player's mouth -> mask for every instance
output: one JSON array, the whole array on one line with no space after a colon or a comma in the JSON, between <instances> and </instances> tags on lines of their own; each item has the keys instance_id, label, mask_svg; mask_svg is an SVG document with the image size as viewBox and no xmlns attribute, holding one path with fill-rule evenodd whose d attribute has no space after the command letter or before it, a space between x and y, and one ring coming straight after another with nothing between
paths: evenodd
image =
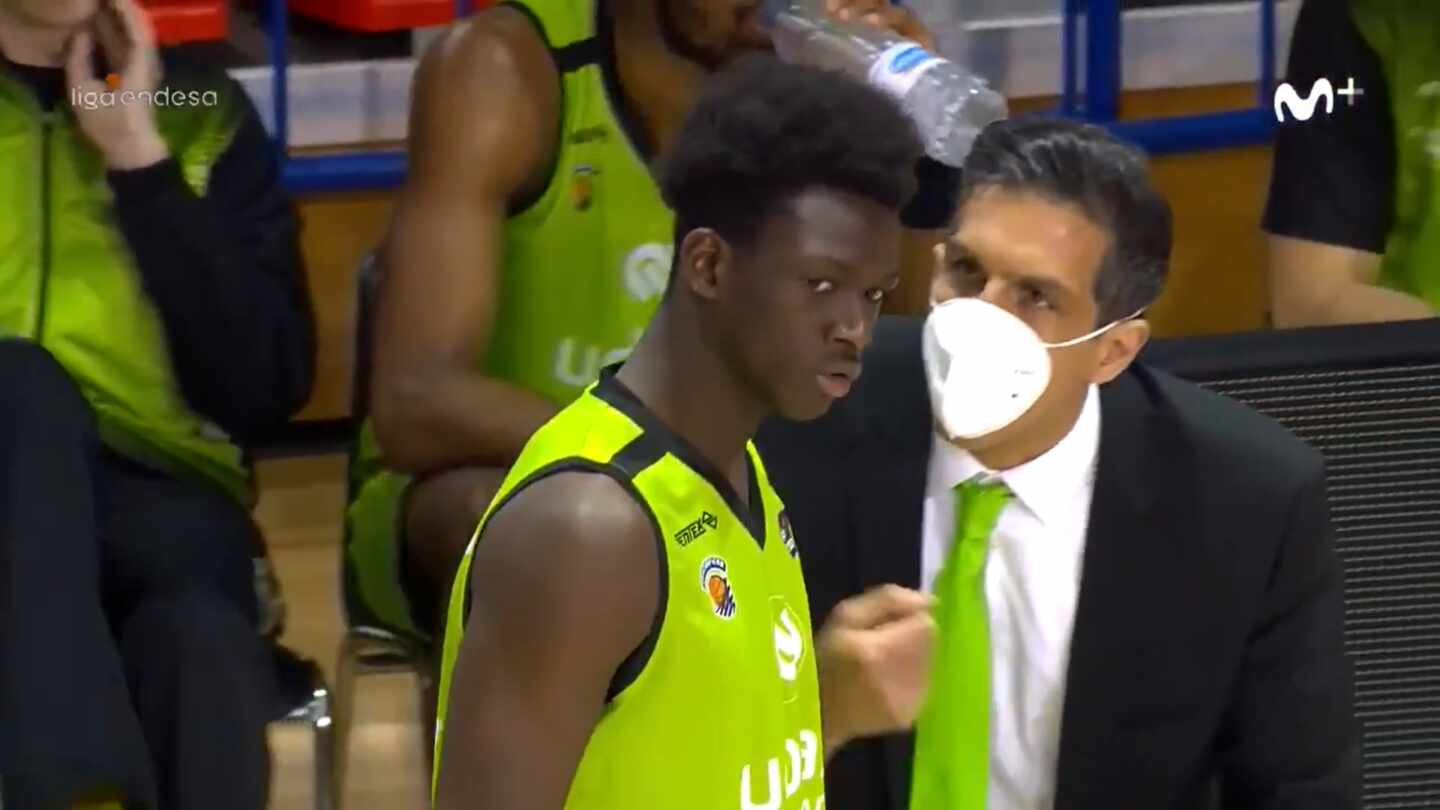
<instances>
[{"instance_id":1,"label":"player's mouth","mask_svg":"<svg viewBox=\"0 0 1440 810\"><path fill-rule=\"evenodd\" d=\"M860 363L844 363L832 365L817 375L819 386L824 394L833 399L840 399L847 395L860 375L861 371Z\"/></svg>"}]
</instances>

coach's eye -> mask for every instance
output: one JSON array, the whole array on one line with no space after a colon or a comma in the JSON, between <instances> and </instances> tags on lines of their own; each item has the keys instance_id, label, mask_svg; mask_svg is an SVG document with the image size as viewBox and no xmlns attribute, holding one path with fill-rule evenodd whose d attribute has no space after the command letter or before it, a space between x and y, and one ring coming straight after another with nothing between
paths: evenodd
<instances>
[{"instance_id":1,"label":"coach's eye","mask_svg":"<svg viewBox=\"0 0 1440 810\"><path fill-rule=\"evenodd\" d=\"M884 301L888 294L889 290L882 288L871 288L866 294L869 300L876 303L880 303Z\"/></svg>"},{"instance_id":2,"label":"coach's eye","mask_svg":"<svg viewBox=\"0 0 1440 810\"><path fill-rule=\"evenodd\" d=\"M1045 293L1039 288L1032 285L1024 285L1022 289L1023 303L1027 306L1049 309L1052 305Z\"/></svg>"},{"instance_id":3,"label":"coach's eye","mask_svg":"<svg viewBox=\"0 0 1440 810\"><path fill-rule=\"evenodd\" d=\"M828 292L834 289L834 283L825 279L813 279L809 281L813 292L822 293Z\"/></svg>"}]
</instances>

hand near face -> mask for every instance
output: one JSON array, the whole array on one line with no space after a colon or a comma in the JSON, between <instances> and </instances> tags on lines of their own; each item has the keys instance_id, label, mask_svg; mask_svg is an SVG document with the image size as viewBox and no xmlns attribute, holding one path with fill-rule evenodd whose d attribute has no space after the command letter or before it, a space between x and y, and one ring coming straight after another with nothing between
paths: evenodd
<instances>
[{"instance_id":1,"label":"hand near face","mask_svg":"<svg viewBox=\"0 0 1440 810\"><path fill-rule=\"evenodd\" d=\"M935 623L931 613L933 599L924 593L888 584L837 604L817 638L817 659L822 697L823 723L827 755L851 739L906 730L914 724L928 688L931 655L935 636Z\"/></svg>"},{"instance_id":2,"label":"hand near face","mask_svg":"<svg viewBox=\"0 0 1440 810\"><path fill-rule=\"evenodd\" d=\"M66 72L69 85L76 91L70 97L79 127L105 158L108 167L117 170L139 169L162 161L169 153L159 134L151 104L138 98L138 93L155 90L159 81L159 62L150 26L134 0L109 0L96 16L92 27L79 31L72 39L66 52ZM109 81L96 78L96 48L101 48L112 71ZM96 98L106 93L112 102L90 105L73 103L77 97Z\"/></svg>"},{"instance_id":3,"label":"hand near face","mask_svg":"<svg viewBox=\"0 0 1440 810\"><path fill-rule=\"evenodd\" d=\"M934 34L908 9L895 6L884 0L826 0L826 10L842 21L857 21L893 31L901 36L915 41L931 52L937 50Z\"/></svg>"}]
</instances>

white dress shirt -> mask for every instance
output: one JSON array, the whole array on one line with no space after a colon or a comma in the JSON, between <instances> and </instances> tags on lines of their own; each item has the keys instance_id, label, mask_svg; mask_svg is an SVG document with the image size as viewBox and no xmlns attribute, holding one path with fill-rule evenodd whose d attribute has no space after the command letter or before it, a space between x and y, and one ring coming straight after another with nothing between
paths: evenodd
<instances>
[{"instance_id":1,"label":"white dress shirt","mask_svg":"<svg viewBox=\"0 0 1440 810\"><path fill-rule=\"evenodd\" d=\"M955 486L978 475L1001 479L1014 495L1001 512L991 536L985 571L992 663L991 751L987 810L1049 810L1053 805L1065 681L1078 596L1100 431L1099 391L1092 385L1073 430L1051 449L1028 463L997 474L988 470L973 456L936 435L929 464L924 505L921 571L923 588L929 592L954 539Z\"/></svg>"}]
</instances>

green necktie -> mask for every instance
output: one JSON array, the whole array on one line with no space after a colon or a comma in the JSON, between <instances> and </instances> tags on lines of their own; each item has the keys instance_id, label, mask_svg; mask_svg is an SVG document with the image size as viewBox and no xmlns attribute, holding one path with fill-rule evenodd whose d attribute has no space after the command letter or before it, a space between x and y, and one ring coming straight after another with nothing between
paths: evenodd
<instances>
[{"instance_id":1,"label":"green necktie","mask_svg":"<svg viewBox=\"0 0 1440 810\"><path fill-rule=\"evenodd\" d=\"M935 582L937 637L931 673L930 690L917 722L910 808L914 810L984 810L988 787L991 686L988 609L986 601L984 573L991 532L1010 494L1002 482L986 483L973 479L956 487L955 539Z\"/></svg>"}]
</instances>

